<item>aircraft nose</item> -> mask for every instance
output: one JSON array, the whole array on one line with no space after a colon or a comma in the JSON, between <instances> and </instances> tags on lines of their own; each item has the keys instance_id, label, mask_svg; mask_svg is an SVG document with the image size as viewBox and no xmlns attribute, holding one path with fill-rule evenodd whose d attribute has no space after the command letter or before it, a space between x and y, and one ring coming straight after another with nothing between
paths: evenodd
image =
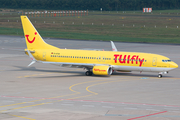
<instances>
[{"instance_id":1,"label":"aircraft nose","mask_svg":"<svg viewBox=\"0 0 180 120\"><path fill-rule=\"evenodd\" d=\"M173 68L178 68L178 65L174 62L172 62L170 66Z\"/></svg>"}]
</instances>

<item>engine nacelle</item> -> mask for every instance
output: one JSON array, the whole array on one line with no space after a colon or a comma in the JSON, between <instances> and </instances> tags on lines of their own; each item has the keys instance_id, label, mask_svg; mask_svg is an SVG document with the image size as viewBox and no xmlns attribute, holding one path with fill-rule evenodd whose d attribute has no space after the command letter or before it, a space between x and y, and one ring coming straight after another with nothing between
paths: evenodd
<instances>
[{"instance_id":1,"label":"engine nacelle","mask_svg":"<svg viewBox=\"0 0 180 120\"><path fill-rule=\"evenodd\" d=\"M92 70L93 74L98 75L111 75L112 73L112 68L109 66L94 66Z\"/></svg>"}]
</instances>

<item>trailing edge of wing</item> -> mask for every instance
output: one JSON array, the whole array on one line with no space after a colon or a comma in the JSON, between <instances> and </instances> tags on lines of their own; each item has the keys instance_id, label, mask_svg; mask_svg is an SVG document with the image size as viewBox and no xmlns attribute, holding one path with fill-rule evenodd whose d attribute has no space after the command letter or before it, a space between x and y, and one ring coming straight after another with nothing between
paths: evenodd
<instances>
[{"instance_id":1,"label":"trailing edge of wing","mask_svg":"<svg viewBox=\"0 0 180 120\"><path fill-rule=\"evenodd\" d=\"M100 66L105 64L94 64L82 63L73 63L59 62L48 62L40 61L38 62L50 64L59 65L63 67L63 66L76 67L82 67L93 68L93 66ZM106 64L108 67L109 65Z\"/></svg>"},{"instance_id":2,"label":"trailing edge of wing","mask_svg":"<svg viewBox=\"0 0 180 120\"><path fill-rule=\"evenodd\" d=\"M59 62L47 62L41 61L41 63L53 64L58 65L67 65L80 66L85 66L90 67L95 66L95 64L81 63L73 63Z\"/></svg>"},{"instance_id":3,"label":"trailing edge of wing","mask_svg":"<svg viewBox=\"0 0 180 120\"><path fill-rule=\"evenodd\" d=\"M117 51L117 49L114 43L112 42L114 41L111 41L112 51Z\"/></svg>"},{"instance_id":4,"label":"trailing edge of wing","mask_svg":"<svg viewBox=\"0 0 180 120\"><path fill-rule=\"evenodd\" d=\"M37 61L32 61L28 66L28 67L35 63Z\"/></svg>"}]
</instances>

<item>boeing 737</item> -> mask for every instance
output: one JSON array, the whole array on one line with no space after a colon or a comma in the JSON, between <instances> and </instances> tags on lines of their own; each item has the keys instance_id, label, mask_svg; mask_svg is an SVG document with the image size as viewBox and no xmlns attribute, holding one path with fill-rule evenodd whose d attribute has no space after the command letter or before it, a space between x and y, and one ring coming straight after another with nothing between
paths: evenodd
<instances>
[{"instance_id":1,"label":"boeing 737","mask_svg":"<svg viewBox=\"0 0 180 120\"><path fill-rule=\"evenodd\" d=\"M113 51L101 51L85 50L65 49L61 49L51 45L47 44L42 38L30 21L27 16L21 16L21 18L27 49L25 49L25 53L30 57L32 61L28 66L30 66L36 62L37 62L56 65L63 67L75 67L84 68L87 70L85 74L90 77L92 74L97 75L111 75L113 71L130 71L149 72L153 72L157 73L159 78L161 78L162 74L166 74L171 70L178 68L178 65L167 57L161 55L148 53L132 52L127 52L119 51L118 52L113 42L112 45Z\"/></svg>"}]
</instances>

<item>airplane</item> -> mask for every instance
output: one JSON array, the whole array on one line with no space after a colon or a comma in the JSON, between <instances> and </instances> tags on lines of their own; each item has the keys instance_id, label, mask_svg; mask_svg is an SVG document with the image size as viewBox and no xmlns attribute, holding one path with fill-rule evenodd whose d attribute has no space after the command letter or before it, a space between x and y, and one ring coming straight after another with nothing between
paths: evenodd
<instances>
[{"instance_id":1,"label":"airplane","mask_svg":"<svg viewBox=\"0 0 180 120\"><path fill-rule=\"evenodd\" d=\"M24 34L27 47L27 49L25 49L25 53L30 57L32 61L28 66L30 66L35 63L38 62L48 64L56 65L62 67L73 67L84 68L87 70L84 75L91 76L92 74L97 75L105 75L109 76L111 75L113 71L130 71L149 72L153 72L158 73L158 77L161 78L162 74L166 74L171 70L178 68L178 65L167 57L161 55L148 53L133 52L129 52L117 51L116 47L115 47L114 43L111 42L112 48L115 50L111 51L100 51L88 50L66 49L61 49L59 48L46 43L42 38L31 22L27 16L21 16L21 18Z\"/></svg>"}]
</instances>

